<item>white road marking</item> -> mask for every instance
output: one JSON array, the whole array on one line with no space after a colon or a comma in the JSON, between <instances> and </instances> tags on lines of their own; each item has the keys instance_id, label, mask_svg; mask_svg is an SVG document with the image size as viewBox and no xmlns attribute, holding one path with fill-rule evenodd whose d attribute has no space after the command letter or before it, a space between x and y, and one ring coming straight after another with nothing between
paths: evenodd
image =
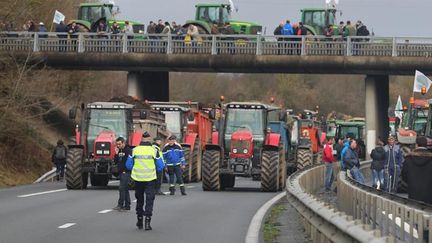
<instances>
[{"instance_id":1,"label":"white road marking","mask_svg":"<svg viewBox=\"0 0 432 243\"><path fill-rule=\"evenodd\" d=\"M99 214L103 214L113 211L113 209L105 209L107 210L103 210L98 212Z\"/></svg>"},{"instance_id":2,"label":"white road marking","mask_svg":"<svg viewBox=\"0 0 432 243\"><path fill-rule=\"evenodd\" d=\"M46 194L65 191L68 189L57 189L59 190L54 190L41 192L29 194L22 195L16 196L19 198L23 198L28 197L41 195Z\"/></svg>"},{"instance_id":3,"label":"white road marking","mask_svg":"<svg viewBox=\"0 0 432 243\"><path fill-rule=\"evenodd\" d=\"M169 192L162 192L166 195L169 195L171 193Z\"/></svg>"},{"instance_id":4,"label":"white road marking","mask_svg":"<svg viewBox=\"0 0 432 243\"><path fill-rule=\"evenodd\" d=\"M187 186L185 187L190 189L191 188L195 188L195 186Z\"/></svg>"},{"instance_id":5,"label":"white road marking","mask_svg":"<svg viewBox=\"0 0 432 243\"><path fill-rule=\"evenodd\" d=\"M115 184L119 182L120 181L114 180L113 181L109 181L108 184Z\"/></svg>"},{"instance_id":6,"label":"white road marking","mask_svg":"<svg viewBox=\"0 0 432 243\"><path fill-rule=\"evenodd\" d=\"M131 202L135 203L137 202L137 201L136 199Z\"/></svg>"},{"instance_id":7,"label":"white road marking","mask_svg":"<svg viewBox=\"0 0 432 243\"><path fill-rule=\"evenodd\" d=\"M67 223L58 227L60 229L64 229L72 226L76 224L77 223Z\"/></svg>"}]
</instances>

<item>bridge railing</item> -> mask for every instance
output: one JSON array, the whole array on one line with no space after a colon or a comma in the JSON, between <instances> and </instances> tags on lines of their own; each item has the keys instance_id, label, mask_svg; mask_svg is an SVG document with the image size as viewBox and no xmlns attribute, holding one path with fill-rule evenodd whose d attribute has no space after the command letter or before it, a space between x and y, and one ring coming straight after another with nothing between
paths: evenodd
<instances>
[{"instance_id":1,"label":"bridge railing","mask_svg":"<svg viewBox=\"0 0 432 243\"><path fill-rule=\"evenodd\" d=\"M316 36L277 36L255 35L201 35L191 38L184 35L150 35L146 34L129 36L125 34L114 35L110 34L82 33L71 35L63 33L13 32L0 32L0 50L5 51L61 52L66 53L128 53L183 54L232 55L272 55L295 56L378 56L428 57L432 56L432 38L420 37L351 37L343 38L339 36L332 37Z\"/></svg>"}]
</instances>

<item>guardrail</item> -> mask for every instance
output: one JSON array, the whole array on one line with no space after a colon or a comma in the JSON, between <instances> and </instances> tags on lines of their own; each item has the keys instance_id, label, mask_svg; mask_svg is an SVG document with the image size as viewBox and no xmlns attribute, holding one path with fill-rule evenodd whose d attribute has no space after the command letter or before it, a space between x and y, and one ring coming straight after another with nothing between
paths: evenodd
<instances>
[{"instance_id":1,"label":"guardrail","mask_svg":"<svg viewBox=\"0 0 432 243\"><path fill-rule=\"evenodd\" d=\"M403 242L432 242L432 206L396 195L377 190L371 187L360 184L355 181L346 173L339 173L337 185L338 191L337 195L338 199L339 209L348 214L353 216L353 218L359 220L370 228L380 231L381 235L389 236ZM370 162L362 164L361 170L369 172Z\"/></svg>"},{"instance_id":2,"label":"guardrail","mask_svg":"<svg viewBox=\"0 0 432 243\"><path fill-rule=\"evenodd\" d=\"M381 242L392 242L391 238L381 236L379 231L373 229L359 220L354 220L353 216L337 211L330 205L320 200L314 195L318 190L323 189L325 168L324 165L319 165L297 172L289 177L287 185L288 197L289 202L293 205L302 216L306 232L311 238L313 242L366 242L370 243Z\"/></svg>"},{"instance_id":3,"label":"guardrail","mask_svg":"<svg viewBox=\"0 0 432 243\"><path fill-rule=\"evenodd\" d=\"M255 35L199 35L191 40L183 35L160 35L137 34L131 35L121 34L117 35L111 34L81 33L70 35L63 33L17 32L0 32L0 50L5 51L59 52L64 53L144 53L167 54L196 54L219 55L271 55L294 56L377 56L432 57L432 38L420 37L377 37L373 36L363 37L350 37L344 38L340 37L308 36L277 36Z\"/></svg>"}]
</instances>

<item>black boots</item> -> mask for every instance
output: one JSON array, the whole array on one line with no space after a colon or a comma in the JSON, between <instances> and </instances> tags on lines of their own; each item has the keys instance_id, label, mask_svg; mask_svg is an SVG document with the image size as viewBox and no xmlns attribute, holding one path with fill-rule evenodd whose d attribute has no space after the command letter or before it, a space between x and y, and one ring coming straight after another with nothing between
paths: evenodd
<instances>
[{"instance_id":1,"label":"black boots","mask_svg":"<svg viewBox=\"0 0 432 243\"><path fill-rule=\"evenodd\" d=\"M170 195L175 195L175 187L171 187L169 188L170 192Z\"/></svg>"},{"instance_id":2,"label":"black boots","mask_svg":"<svg viewBox=\"0 0 432 243\"><path fill-rule=\"evenodd\" d=\"M150 225L151 219L152 218L147 216L145 219L145 230L152 230L152 227Z\"/></svg>"},{"instance_id":3,"label":"black boots","mask_svg":"<svg viewBox=\"0 0 432 243\"><path fill-rule=\"evenodd\" d=\"M185 187L184 186L180 186L181 194L182 195L187 195L185 191Z\"/></svg>"},{"instance_id":4,"label":"black boots","mask_svg":"<svg viewBox=\"0 0 432 243\"><path fill-rule=\"evenodd\" d=\"M140 230L143 229L143 216L137 216L137 221L136 225ZM147 217L146 219L146 225L147 223Z\"/></svg>"}]
</instances>

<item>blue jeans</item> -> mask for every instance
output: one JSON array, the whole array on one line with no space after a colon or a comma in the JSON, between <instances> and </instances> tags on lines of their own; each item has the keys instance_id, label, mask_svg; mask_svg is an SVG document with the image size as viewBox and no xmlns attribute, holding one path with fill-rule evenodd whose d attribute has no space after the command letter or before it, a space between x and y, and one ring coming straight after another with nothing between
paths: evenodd
<instances>
[{"instance_id":1,"label":"blue jeans","mask_svg":"<svg viewBox=\"0 0 432 243\"><path fill-rule=\"evenodd\" d=\"M353 179L362 184L366 184L365 183L364 177L358 167L354 166L354 167L350 169L351 174L353 178Z\"/></svg>"},{"instance_id":2,"label":"blue jeans","mask_svg":"<svg viewBox=\"0 0 432 243\"><path fill-rule=\"evenodd\" d=\"M325 189L326 191L330 191L331 190L331 186L333 182L334 178L333 171L333 163L325 163L325 168L326 166L325 173L325 181L324 186L325 184Z\"/></svg>"},{"instance_id":3,"label":"blue jeans","mask_svg":"<svg viewBox=\"0 0 432 243\"><path fill-rule=\"evenodd\" d=\"M384 172L383 168L382 170L377 170L373 169L372 172L372 176L373 186L377 186L378 184L378 180L380 184L380 188L383 188L384 184Z\"/></svg>"},{"instance_id":4,"label":"blue jeans","mask_svg":"<svg viewBox=\"0 0 432 243\"><path fill-rule=\"evenodd\" d=\"M178 184L181 186L184 186L183 178L182 176L183 172L179 164L175 166L167 166L168 168L169 179L170 187L175 187L174 176L175 175L177 183Z\"/></svg>"},{"instance_id":5,"label":"blue jeans","mask_svg":"<svg viewBox=\"0 0 432 243\"><path fill-rule=\"evenodd\" d=\"M130 199L129 189L128 189L130 178L130 172L124 172L126 173L121 173L119 177L120 181L119 188L119 195L118 206L122 208L126 208L130 207L131 202Z\"/></svg>"},{"instance_id":6,"label":"blue jeans","mask_svg":"<svg viewBox=\"0 0 432 243\"><path fill-rule=\"evenodd\" d=\"M60 162L56 162L58 163L55 163L56 167L56 175L62 177L64 177L65 165L65 163Z\"/></svg>"}]
</instances>

